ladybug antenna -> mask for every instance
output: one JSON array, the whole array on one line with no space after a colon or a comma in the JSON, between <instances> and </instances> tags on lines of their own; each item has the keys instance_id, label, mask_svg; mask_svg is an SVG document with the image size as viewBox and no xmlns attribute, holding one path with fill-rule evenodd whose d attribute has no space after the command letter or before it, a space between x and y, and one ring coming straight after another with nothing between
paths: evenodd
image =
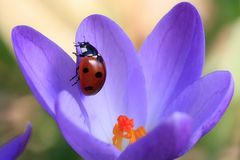
<instances>
[{"instance_id":1,"label":"ladybug antenna","mask_svg":"<svg viewBox=\"0 0 240 160\"><path fill-rule=\"evenodd\" d=\"M73 42L74 46L77 47L79 46L79 43Z\"/></svg>"},{"instance_id":2,"label":"ladybug antenna","mask_svg":"<svg viewBox=\"0 0 240 160\"><path fill-rule=\"evenodd\" d=\"M83 35L83 39L85 43L85 35Z\"/></svg>"}]
</instances>

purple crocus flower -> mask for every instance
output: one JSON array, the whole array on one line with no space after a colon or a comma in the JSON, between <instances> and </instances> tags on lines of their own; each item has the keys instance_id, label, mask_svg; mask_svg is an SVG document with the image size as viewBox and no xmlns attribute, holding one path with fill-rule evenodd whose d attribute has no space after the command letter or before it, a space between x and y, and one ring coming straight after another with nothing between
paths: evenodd
<instances>
[{"instance_id":1,"label":"purple crocus flower","mask_svg":"<svg viewBox=\"0 0 240 160\"><path fill-rule=\"evenodd\" d=\"M8 142L0 147L0 160L15 160L16 158L20 156L20 155L23 151L27 144L30 138L32 130L32 128L31 124L28 124L24 133L12 139Z\"/></svg>"},{"instance_id":2,"label":"purple crocus flower","mask_svg":"<svg viewBox=\"0 0 240 160\"><path fill-rule=\"evenodd\" d=\"M16 26L12 32L12 41L18 62L27 82L36 98L48 113L54 118L66 140L78 154L88 160L124 160L129 159L148 160L172 160L182 155L192 148L197 141L214 127L223 115L233 95L234 83L231 74L227 71L217 71L201 77L204 60L204 33L201 19L196 9L190 3L180 3L173 8L157 25L144 42L140 51L136 51L132 43L122 29L110 19L101 15L92 15L83 20L77 31L76 42L88 41L96 47L105 60L107 71L106 81L101 91L93 96L84 96L81 92L79 86L71 86L69 80L75 73L76 64L61 48L37 31L27 26ZM119 150L112 145L113 127L120 115L126 115L133 119L136 127L143 126L148 134L130 145L123 150Z\"/></svg>"}]
</instances>

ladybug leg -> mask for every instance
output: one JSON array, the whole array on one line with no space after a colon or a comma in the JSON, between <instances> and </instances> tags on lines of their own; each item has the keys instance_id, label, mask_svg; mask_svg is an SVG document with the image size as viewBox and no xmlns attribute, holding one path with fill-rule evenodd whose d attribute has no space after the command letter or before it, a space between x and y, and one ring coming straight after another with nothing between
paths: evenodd
<instances>
[{"instance_id":1,"label":"ladybug leg","mask_svg":"<svg viewBox=\"0 0 240 160\"><path fill-rule=\"evenodd\" d=\"M72 54L73 54L77 56L79 55L75 52L72 52Z\"/></svg>"},{"instance_id":2,"label":"ladybug leg","mask_svg":"<svg viewBox=\"0 0 240 160\"><path fill-rule=\"evenodd\" d=\"M83 57L85 56L76 52L73 52L71 53L79 57Z\"/></svg>"},{"instance_id":3,"label":"ladybug leg","mask_svg":"<svg viewBox=\"0 0 240 160\"><path fill-rule=\"evenodd\" d=\"M77 80L71 85L73 86L77 84L80 79L78 71L79 69L79 65L76 69L76 75L70 79L70 81L76 78L77 76Z\"/></svg>"},{"instance_id":4,"label":"ladybug leg","mask_svg":"<svg viewBox=\"0 0 240 160\"><path fill-rule=\"evenodd\" d=\"M73 42L75 47L78 48L76 47L80 47L80 42L75 43L77 42Z\"/></svg>"},{"instance_id":5,"label":"ladybug leg","mask_svg":"<svg viewBox=\"0 0 240 160\"><path fill-rule=\"evenodd\" d=\"M79 78L78 75L79 77L78 69L79 71L79 65L76 69L76 75L71 78L70 81L71 81L77 77L78 77L78 80Z\"/></svg>"},{"instance_id":6,"label":"ladybug leg","mask_svg":"<svg viewBox=\"0 0 240 160\"><path fill-rule=\"evenodd\" d=\"M79 75L76 75L74 76L69 80L71 81L77 77Z\"/></svg>"},{"instance_id":7,"label":"ladybug leg","mask_svg":"<svg viewBox=\"0 0 240 160\"><path fill-rule=\"evenodd\" d=\"M75 83L72 84L72 86L76 85L80 79L79 76Z\"/></svg>"}]
</instances>

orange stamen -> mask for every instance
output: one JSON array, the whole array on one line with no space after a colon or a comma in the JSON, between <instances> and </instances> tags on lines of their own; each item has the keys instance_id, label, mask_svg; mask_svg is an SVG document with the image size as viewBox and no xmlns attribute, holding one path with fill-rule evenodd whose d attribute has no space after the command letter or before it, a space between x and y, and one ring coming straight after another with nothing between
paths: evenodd
<instances>
[{"instance_id":1,"label":"orange stamen","mask_svg":"<svg viewBox=\"0 0 240 160\"><path fill-rule=\"evenodd\" d=\"M131 144L133 143L145 135L146 135L146 131L145 131L144 127L141 126L135 130L133 129L134 127L134 120L132 119L130 119L126 116L120 115L117 120L119 122L117 123L116 123L113 129L113 135L114 135L112 139L114 145L120 150L122 150L122 144L123 138L127 139L129 140L129 144Z\"/></svg>"}]
</instances>

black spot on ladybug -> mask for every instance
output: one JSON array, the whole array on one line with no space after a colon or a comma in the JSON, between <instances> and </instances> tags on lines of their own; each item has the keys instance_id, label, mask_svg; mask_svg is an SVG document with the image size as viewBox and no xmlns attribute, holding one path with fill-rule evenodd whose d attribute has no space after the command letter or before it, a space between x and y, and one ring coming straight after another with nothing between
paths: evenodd
<instances>
[{"instance_id":1,"label":"black spot on ladybug","mask_svg":"<svg viewBox=\"0 0 240 160\"><path fill-rule=\"evenodd\" d=\"M88 73L89 72L88 68L84 68L83 71L83 73Z\"/></svg>"},{"instance_id":2,"label":"black spot on ladybug","mask_svg":"<svg viewBox=\"0 0 240 160\"><path fill-rule=\"evenodd\" d=\"M86 91L93 90L93 87L92 86L88 86L84 88Z\"/></svg>"},{"instance_id":3,"label":"black spot on ladybug","mask_svg":"<svg viewBox=\"0 0 240 160\"><path fill-rule=\"evenodd\" d=\"M101 72L97 72L95 75L96 78L101 78L102 77L102 73Z\"/></svg>"}]
</instances>

